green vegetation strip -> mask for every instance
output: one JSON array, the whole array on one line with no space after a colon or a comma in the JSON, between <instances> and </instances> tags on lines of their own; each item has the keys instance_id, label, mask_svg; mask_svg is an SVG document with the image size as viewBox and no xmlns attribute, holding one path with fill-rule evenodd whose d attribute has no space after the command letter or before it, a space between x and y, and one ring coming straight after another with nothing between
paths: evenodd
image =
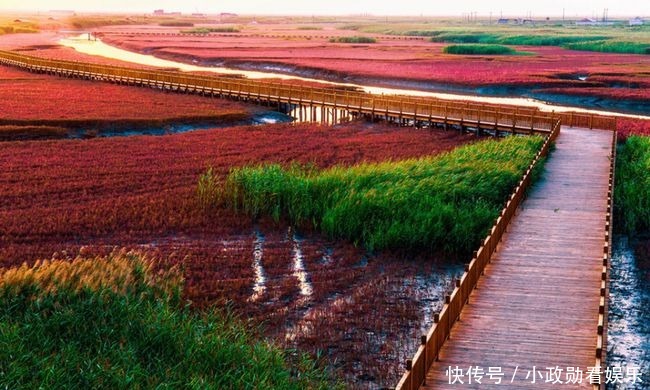
<instances>
[{"instance_id":1,"label":"green vegetation strip","mask_svg":"<svg viewBox=\"0 0 650 390\"><path fill-rule=\"evenodd\" d=\"M631 235L642 234L650 232L650 137L636 136L631 136L620 148L617 154L615 194L615 209L618 215L617 220L622 222L621 227L624 232Z\"/></svg>"},{"instance_id":2,"label":"green vegetation strip","mask_svg":"<svg viewBox=\"0 0 650 390\"><path fill-rule=\"evenodd\" d=\"M347 37L331 38L329 42L333 43L376 43L376 39L371 37L357 36L353 36L351 37Z\"/></svg>"},{"instance_id":3,"label":"green vegetation strip","mask_svg":"<svg viewBox=\"0 0 650 390\"><path fill-rule=\"evenodd\" d=\"M400 251L441 250L448 253L466 254L475 249L487 233L511 192L543 143L543 139L537 136L525 137L513 136L500 141L490 140L460 147L451 152L433 157L392 162L365 164L321 170L296 165L286 168L277 165L237 168L232 170L224 184L216 183L211 170L201 177L198 188L199 197L207 204L222 203L256 217L266 215L278 220L283 217L295 224L313 224L331 237L349 239L371 250L391 249Z\"/></svg>"},{"instance_id":4,"label":"green vegetation strip","mask_svg":"<svg viewBox=\"0 0 650 390\"><path fill-rule=\"evenodd\" d=\"M461 45L452 45L445 47L443 51L448 54L477 55L511 55L520 54L517 51L507 46L502 45L474 44L465 44Z\"/></svg>"},{"instance_id":5,"label":"green vegetation strip","mask_svg":"<svg viewBox=\"0 0 650 390\"><path fill-rule=\"evenodd\" d=\"M180 33L194 34L198 34L219 33L237 33L241 31L233 27L198 27L188 30L184 30Z\"/></svg>"},{"instance_id":6,"label":"green vegetation strip","mask_svg":"<svg viewBox=\"0 0 650 390\"><path fill-rule=\"evenodd\" d=\"M136 254L120 252L104 258L78 258L73 261L55 260L0 271L0 383L10 389L63 388L123 389L137 388L248 389L274 388L283 389L330 388L323 373L309 360L300 356L290 369L285 352L256 338L242 323L231 316L217 311L194 313L181 302L182 280L180 270L173 268L166 271L157 270L154 264Z\"/></svg>"},{"instance_id":7,"label":"green vegetation strip","mask_svg":"<svg viewBox=\"0 0 650 390\"><path fill-rule=\"evenodd\" d=\"M171 27L192 27L195 25L194 24L190 22L176 21L166 21L158 23L160 26Z\"/></svg>"},{"instance_id":8,"label":"green vegetation strip","mask_svg":"<svg viewBox=\"0 0 650 390\"><path fill-rule=\"evenodd\" d=\"M509 45L550 46L559 46L573 50L625 53L636 54L650 54L650 44L642 42L629 42L598 35L515 35L492 33L465 33L441 32L432 36L431 41L438 42L472 44Z\"/></svg>"},{"instance_id":9,"label":"green vegetation strip","mask_svg":"<svg viewBox=\"0 0 650 390\"><path fill-rule=\"evenodd\" d=\"M437 42L463 44L518 45L533 46L558 46L574 50L606 52L638 54L650 54L650 41L648 37L646 26L631 28L623 26L596 28L592 27L582 28L561 25L533 27L511 26L484 26L480 30L464 29L439 23L430 27L426 24L412 25L408 24L378 25L349 25L342 28L370 33L377 33L397 35L420 36L430 37L430 41Z\"/></svg>"},{"instance_id":10,"label":"green vegetation strip","mask_svg":"<svg viewBox=\"0 0 650 390\"><path fill-rule=\"evenodd\" d=\"M564 45L565 48L575 50L617 53L640 54L650 54L650 43L641 43L622 41L615 41L602 40L598 41L576 42Z\"/></svg>"},{"instance_id":11,"label":"green vegetation strip","mask_svg":"<svg viewBox=\"0 0 650 390\"><path fill-rule=\"evenodd\" d=\"M602 40L608 37L600 36L578 35L532 35L522 34L516 35L493 33L481 33L441 32L430 39L435 42L460 43L502 44L511 45L548 46L559 46L571 43Z\"/></svg>"}]
</instances>

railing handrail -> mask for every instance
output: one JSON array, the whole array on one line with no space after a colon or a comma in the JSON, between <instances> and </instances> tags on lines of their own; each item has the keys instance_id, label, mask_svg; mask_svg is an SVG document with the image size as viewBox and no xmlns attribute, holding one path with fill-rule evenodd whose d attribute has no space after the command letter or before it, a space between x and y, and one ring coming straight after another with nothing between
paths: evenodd
<instances>
[{"instance_id":1,"label":"railing handrail","mask_svg":"<svg viewBox=\"0 0 650 390\"><path fill-rule=\"evenodd\" d=\"M612 251L612 243L614 196L615 175L616 171L617 137L617 132L614 131L612 139L610 166L610 171L608 183L607 202L607 212L605 220L604 229L605 236L604 239L601 277L599 310L597 327L596 360L594 366L603 368L603 373L601 376L601 384L592 386L595 389L604 389L606 381L604 375L604 363L606 362L607 344L608 303L609 289L610 271Z\"/></svg>"}]
</instances>

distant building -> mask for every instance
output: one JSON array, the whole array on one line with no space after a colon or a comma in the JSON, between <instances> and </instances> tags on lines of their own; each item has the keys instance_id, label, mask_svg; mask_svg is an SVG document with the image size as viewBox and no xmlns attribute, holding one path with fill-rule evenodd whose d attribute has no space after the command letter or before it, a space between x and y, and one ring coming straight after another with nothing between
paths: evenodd
<instances>
[{"instance_id":1,"label":"distant building","mask_svg":"<svg viewBox=\"0 0 650 390\"><path fill-rule=\"evenodd\" d=\"M526 19L520 18L522 19L516 19L515 22L516 24L521 25L533 25L535 24L534 20L530 19Z\"/></svg>"},{"instance_id":2,"label":"distant building","mask_svg":"<svg viewBox=\"0 0 650 390\"><path fill-rule=\"evenodd\" d=\"M219 16L223 18L230 17L235 17L239 16L235 13L233 13L224 12L219 14Z\"/></svg>"},{"instance_id":3,"label":"distant building","mask_svg":"<svg viewBox=\"0 0 650 390\"><path fill-rule=\"evenodd\" d=\"M207 15L203 13L192 13L191 15L192 17L201 18L205 18Z\"/></svg>"},{"instance_id":4,"label":"distant building","mask_svg":"<svg viewBox=\"0 0 650 390\"><path fill-rule=\"evenodd\" d=\"M499 20L498 18L497 24L506 25L504 24L509 24L510 22L510 20L506 18L500 18Z\"/></svg>"},{"instance_id":5,"label":"distant building","mask_svg":"<svg viewBox=\"0 0 650 390\"><path fill-rule=\"evenodd\" d=\"M585 18L578 21L576 21L576 25L585 26L594 26L598 24L599 23L597 20L588 18Z\"/></svg>"},{"instance_id":6,"label":"distant building","mask_svg":"<svg viewBox=\"0 0 650 390\"><path fill-rule=\"evenodd\" d=\"M608 21L601 21L594 19L589 18L585 18L575 22L576 25L581 26L611 26L615 23Z\"/></svg>"},{"instance_id":7,"label":"distant building","mask_svg":"<svg viewBox=\"0 0 650 390\"><path fill-rule=\"evenodd\" d=\"M180 16L181 14L181 12L166 12L162 9L156 9L158 10L154 10L153 15L160 16Z\"/></svg>"},{"instance_id":8,"label":"distant building","mask_svg":"<svg viewBox=\"0 0 650 390\"><path fill-rule=\"evenodd\" d=\"M636 17L629 20L629 26L639 26L644 25L644 20L638 17Z\"/></svg>"}]
</instances>

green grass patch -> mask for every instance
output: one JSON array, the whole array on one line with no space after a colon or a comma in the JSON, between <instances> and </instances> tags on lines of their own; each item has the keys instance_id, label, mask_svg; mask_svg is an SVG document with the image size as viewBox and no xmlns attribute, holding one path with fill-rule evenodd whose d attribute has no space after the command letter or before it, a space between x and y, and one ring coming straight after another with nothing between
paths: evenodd
<instances>
[{"instance_id":1,"label":"green grass patch","mask_svg":"<svg viewBox=\"0 0 650 390\"><path fill-rule=\"evenodd\" d=\"M551 35L543 34L518 34L514 35L505 33L488 33L472 32L470 33L446 32L435 35L430 40L434 42L457 43L470 43L491 44L514 45L545 46L561 46L572 43L580 43L589 42L606 39L607 37L599 35L592 36L586 35L559 35L555 34Z\"/></svg>"},{"instance_id":2,"label":"green grass patch","mask_svg":"<svg viewBox=\"0 0 650 390\"><path fill-rule=\"evenodd\" d=\"M457 20L447 19L405 20L397 18L392 18L381 20L377 19L364 21L356 21L341 28L366 33L423 36L433 37L435 42L452 43L473 43L519 45L542 46L562 46L575 43L581 43L598 41L629 42L650 45L650 25L631 27L621 24L613 26L577 26L572 22L564 22L558 20L547 24L529 25L507 25L493 24L468 25ZM606 46L606 50L615 50L620 49L620 45Z\"/></svg>"},{"instance_id":3,"label":"green grass patch","mask_svg":"<svg viewBox=\"0 0 650 390\"><path fill-rule=\"evenodd\" d=\"M431 39L432 43L433 42L457 43L462 44L494 44L499 43L500 36L496 34L486 33L466 33L450 32L446 32L435 35Z\"/></svg>"},{"instance_id":4,"label":"green grass patch","mask_svg":"<svg viewBox=\"0 0 650 390\"><path fill-rule=\"evenodd\" d=\"M571 35L516 35L512 36L504 36L500 37L497 43L509 45L549 46L561 46L572 43L589 42L600 39L604 39L607 37L599 36Z\"/></svg>"},{"instance_id":5,"label":"green grass patch","mask_svg":"<svg viewBox=\"0 0 650 390\"><path fill-rule=\"evenodd\" d=\"M375 43L377 42L375 38L370 37L358 36L354 36L350 37L345 37L331 38L329 42L334 43L349 43L360 44L358 43L365 44Z\"/></svg>"},{"instance_id":6,"label":"green grass patch","mask_svg":"<svg viewBox=\"0 0 650 390\"><path fill-rule=\"evenodd\" d=\"M650 54L650 43L641 43L622 41L599 40L601 41L577 42L564 45L565 48L575 50L601 52L617 53L638 54Z\"/></svg>"},{"instance_id":7,"label":"green grass patch","mask_svg":"<svg viewBox=\"0 0 650 390\"><path fill-rule=\"evenodd\" d=\"M237 33L241 31L237 28L231 27L198 27L189 30L185 30L181 31L182 33L195 34L221 33Z\"/></svg>"},{"instance_id":8,"label":"green grass patch","mask_svg":"<svg viewBox=\"0 0 650 390\"><path fill-rule=\"evenodd\" d=\"M436 42L471 44L527 45L528 46L558 46L572 50L606 52L618 53L641 54L650 54L650 42L636 42L624 41L603 35L578 35L519 34L515 35L504 33L488 33L474 32L470 33L446 32L432 36L431 41Z\"/></svg>"},{"instance_id":9,"label":"green grass patch","mask_svg":"<svg viewBox=\"0 0 650 390\"><path fill-rule=\"evenodd\" d=\"M426 250L441 251L452 254L467 254L476 248L493 224L507 198L543 143L543 138L536 137L510 137L501 141L489 140L458 148L451 152L433 157L317 170L308 166L290 166L268 165L233 169L223 184L219 186L219 196L211 197L201 190L210 180L204 175L198 194L209 201L216 199L230 207L256 217L266 215L278 220L286 217L292 224L312 224L332 238L343 238L365 246L370 251L388 249L410 252Z\"/></svg>"},{"instance_id":10,"label":"green grass patch","mask_svg":"<svg viewBox=\"0 0 650 390\"><path fill-rule=\"evenodd\" d=\"M467 55L513 55L521 53L510 47L502 45L486 44L464 44L460 45L451 45L444 48L443 52L448 54Z\"/></svg>"},{"instance_id":11,"label":"green grass patch","mask_svg":"<svg viewBox=\"0 0 650 390\"><path fill-rule=\"evenodd\" d=\"M402 33L392 31L388 31L387 34L392 35L418 36L429 37L435 37L443 33L443 31L437 30L409 30Z\"/></svg>"},{"instance_id":12,"label":"green grass patch","mask_svg":"<svg viewBox=\"0 0 650 390\"><path fill-rule=\"evenodd\" d=\"M322 30L322 27L314 26L300 26L295 29L299 30Z\"/></svg>"},{"instance_id":13,"label":"green grass patch","mask_svg":"<svg viewBox=\"0 0 650 390\"><path fill-rule=\"evenodd\" d=\"M642 234L650 232L650 137L636 136L630 136L624 145L620 146L617 155L615 194L615 209L617 216L618 225L623 232L631 235Z\"/></svg>"},{"instance_id":14,"label":"green grass patch","mask_svg":"<svg viewBox=\"0 0 650 390\"><path fill-rule=\"evenodd\" d=\"M192 27L195 25L194 24L190 22L178 21L165 21L159 23L159 26L170 27Z\"/></svg>"},{"instance_id":15,"label":"green grass patch","mask_svg":"<svg viewBox=\"0 0 650 390\"><path fill-rule=\"evenodd\" d=\"M137 20L131 18L109 17L80 16L78 17L72 17L68 20L75 28L82 29L98 27L114 25L125 25L138 24Z\"/></svg>"},{"instance_id":16,"label":"green grass patch","mask_svg":"<svg viewBox=\"0 0 650 390\"><path fill-rule=\"evenodd\" d=\"M157 270L155 264L135 254L120 252L104 258L96 258L41 262L32 267L24 266L0 272L0 383L11 389L58 388L128 389L161 388L241 389L274 388L282 389L329 388L325 375L303 356L288 364L288 353L259 339L243 323L230 315L214 310L202 313L193 312L181 302L182 279L180 271L173 268L166 271Z\"/></svg>"}]
</instances>

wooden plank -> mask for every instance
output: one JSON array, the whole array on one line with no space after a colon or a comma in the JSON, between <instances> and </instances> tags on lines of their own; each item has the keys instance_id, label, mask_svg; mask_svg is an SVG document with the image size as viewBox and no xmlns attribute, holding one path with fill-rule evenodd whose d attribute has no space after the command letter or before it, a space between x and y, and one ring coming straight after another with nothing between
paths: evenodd
<instances>
[{"instance_id":1,"label":"wooden plank","mask_svg":"<svg viewBox=\"0 0 650 390\"><path fill-rule=\"evenodd\" d=\"M579 367L585 372L596 363L597 326L599 321L600 294L605 218L608 211L606 202L609 181L612 132L562 128L556 148L546 165L546 172L521 206L473 294L440 353L439 360L432 365L427 375L425 389L442 389L459 387L450 383L446 371L448 367L480 366L487 372L488 367L501 367L506 376L501 386L485 380L481 384L463 385L469 388L545 388L544 379L537 378L537 384L525 379L527 372L534 366L545 374L547 366ZM583 379L582 385L562 385L568 388L591 388ZM523 371L510 383L515 367Z\"/></svg>"}]
</instances>

